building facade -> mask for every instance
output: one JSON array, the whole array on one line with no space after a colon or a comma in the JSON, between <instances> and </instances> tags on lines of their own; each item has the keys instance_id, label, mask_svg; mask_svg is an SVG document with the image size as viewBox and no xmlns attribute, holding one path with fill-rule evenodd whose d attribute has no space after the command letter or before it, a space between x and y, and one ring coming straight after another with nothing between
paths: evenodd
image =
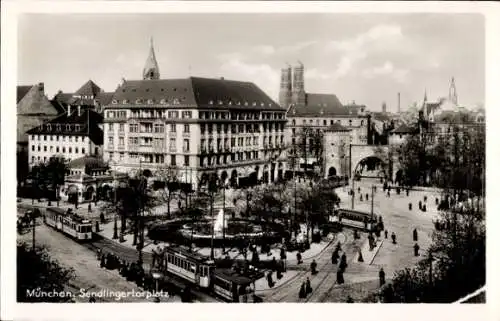
<instances>
[{"instance_id":1,"label":"building facade","mask_svg":"<svg viewBox=\"0 0 500 321\"><path fill-rule=\"evenodd\" d=\"M338 176L347 177L349 176L349 147L351 135L350 130L341 125L335 123L324 131L323 140L324 138L324 176L325 178Z\"/></svg>"},{"instance_id":2,"label":"building facade","mask_svg":"<svg viewBox=\"0 0 500 321\"><path fill-rule=\"evenodd\" d=\"M32 129L27 132L29 141L28 158L30 167L40 163L46 162L53 156L62 158L68 161L87 155L101 156L102 152L103 133L100 127L102 123L102 116L94 111L78 107L73 109L69 105L67 113Z\"/></svg>"},{"instance_id":3,"label":"building facade","mask_svg":"<svg viewBox=\"0 0 500 321\"><path fill-rule=\"evenodd\" d=\"M109 105L105 106L104 115L104 159L108 161L113 169L133 174L148 169L156 179L175 179L190 184L194 189L206 185L210 177L217 177L221 183L236 186L256 184L260 181L274 181L283 175L286 166L282 149L285 145L285 111L253 83L237 81L191 77L186 79L161 79L152 47L143 72L143 80L124 80L115 92Z\"/></svg>"}]
</instances>

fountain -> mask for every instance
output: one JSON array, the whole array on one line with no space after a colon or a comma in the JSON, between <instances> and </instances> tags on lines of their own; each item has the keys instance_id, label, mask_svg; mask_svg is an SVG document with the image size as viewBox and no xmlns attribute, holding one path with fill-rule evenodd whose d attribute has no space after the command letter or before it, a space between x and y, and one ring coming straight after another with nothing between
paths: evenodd
<instances>
[{"instance_id":1,"label":"fountain","mask_svg":"<svg viewBox=\"0 0 500 321\"><path fill-rule=\"evenodd\" d=\"M227 220L225 220L225 214L223 209L220 209L219 213L214 223L213 227L215 236L219 236L223 235L223 229L227 229Z\"/></svg>"}]
</instances>

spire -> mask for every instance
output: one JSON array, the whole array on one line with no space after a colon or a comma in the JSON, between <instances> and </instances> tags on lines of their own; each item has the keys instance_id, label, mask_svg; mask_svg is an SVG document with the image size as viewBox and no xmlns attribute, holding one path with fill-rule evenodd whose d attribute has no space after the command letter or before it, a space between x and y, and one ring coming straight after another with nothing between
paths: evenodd
<instances>
[{"instance_id":1,"label":"spire","mask_svg":"<svg viewBox=\"0 0 500 321\"><path fill-rule=\"evenodd\" d=\"M454 77L452 77L450 86L449 91L449 99L454 105L458 105L458 100Z\"/></svg>"},{"instance_id":2,"label":"spire","mask_svg":"<svg viewBox=\"0 0 500 321\"><path fill-rule=\"evenodd\" d=\"M150 43L150 50L148 58L147 58L145 66L143 70L143 79L147 80L158 79L160 78L160 76L158 64L155 55L154 48L153 39L151 36Z\"/></svg>"}]
</instances>

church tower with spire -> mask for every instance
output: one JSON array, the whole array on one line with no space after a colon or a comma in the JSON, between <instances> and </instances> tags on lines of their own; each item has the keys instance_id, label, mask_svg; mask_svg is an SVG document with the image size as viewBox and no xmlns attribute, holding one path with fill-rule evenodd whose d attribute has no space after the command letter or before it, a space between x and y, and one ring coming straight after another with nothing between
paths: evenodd
<instances>
[{"instance_id":1,"label":"church tower with spire","mask_svg":"<svg viewBox=\"0 0 500 321\"><path fill-rule=\"evenodd\" d=\"M153 38L151 38L150 47L150 51L143 70L143 79L146 80L151 80L158 79L160 78L160 74L158 64L155 55L153 43Z\"/></svg>"}]
</instances>

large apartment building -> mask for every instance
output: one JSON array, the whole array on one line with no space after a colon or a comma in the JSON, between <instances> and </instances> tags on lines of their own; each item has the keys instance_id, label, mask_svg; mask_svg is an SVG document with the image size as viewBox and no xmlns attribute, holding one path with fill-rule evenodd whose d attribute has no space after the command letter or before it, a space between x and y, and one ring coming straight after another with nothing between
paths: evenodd
<instances>
[{"instance_id":1,"label":"large apartment building","mask_svg":"<svg viewBox=\"0 0 500 321\"><path fill-rule=\"evenodd\" d=\"M152 46L145 66L142 80L124 80L115 91L110 104L104 107L104 159L109 161L111 167L119 171L133 173L149 169L154 177L166 177L169 172L169 179L173 179L172 171L178 181L192 184L193 188L206 185L211 175L217 176L220 182L234 186L242 186L265 182L274 181L283 176L286 165L283 148L285 144L285 111L253 83L229 80L192 77L185 79L161 79L153 48Z\"/></svg>"}]
</instances>

